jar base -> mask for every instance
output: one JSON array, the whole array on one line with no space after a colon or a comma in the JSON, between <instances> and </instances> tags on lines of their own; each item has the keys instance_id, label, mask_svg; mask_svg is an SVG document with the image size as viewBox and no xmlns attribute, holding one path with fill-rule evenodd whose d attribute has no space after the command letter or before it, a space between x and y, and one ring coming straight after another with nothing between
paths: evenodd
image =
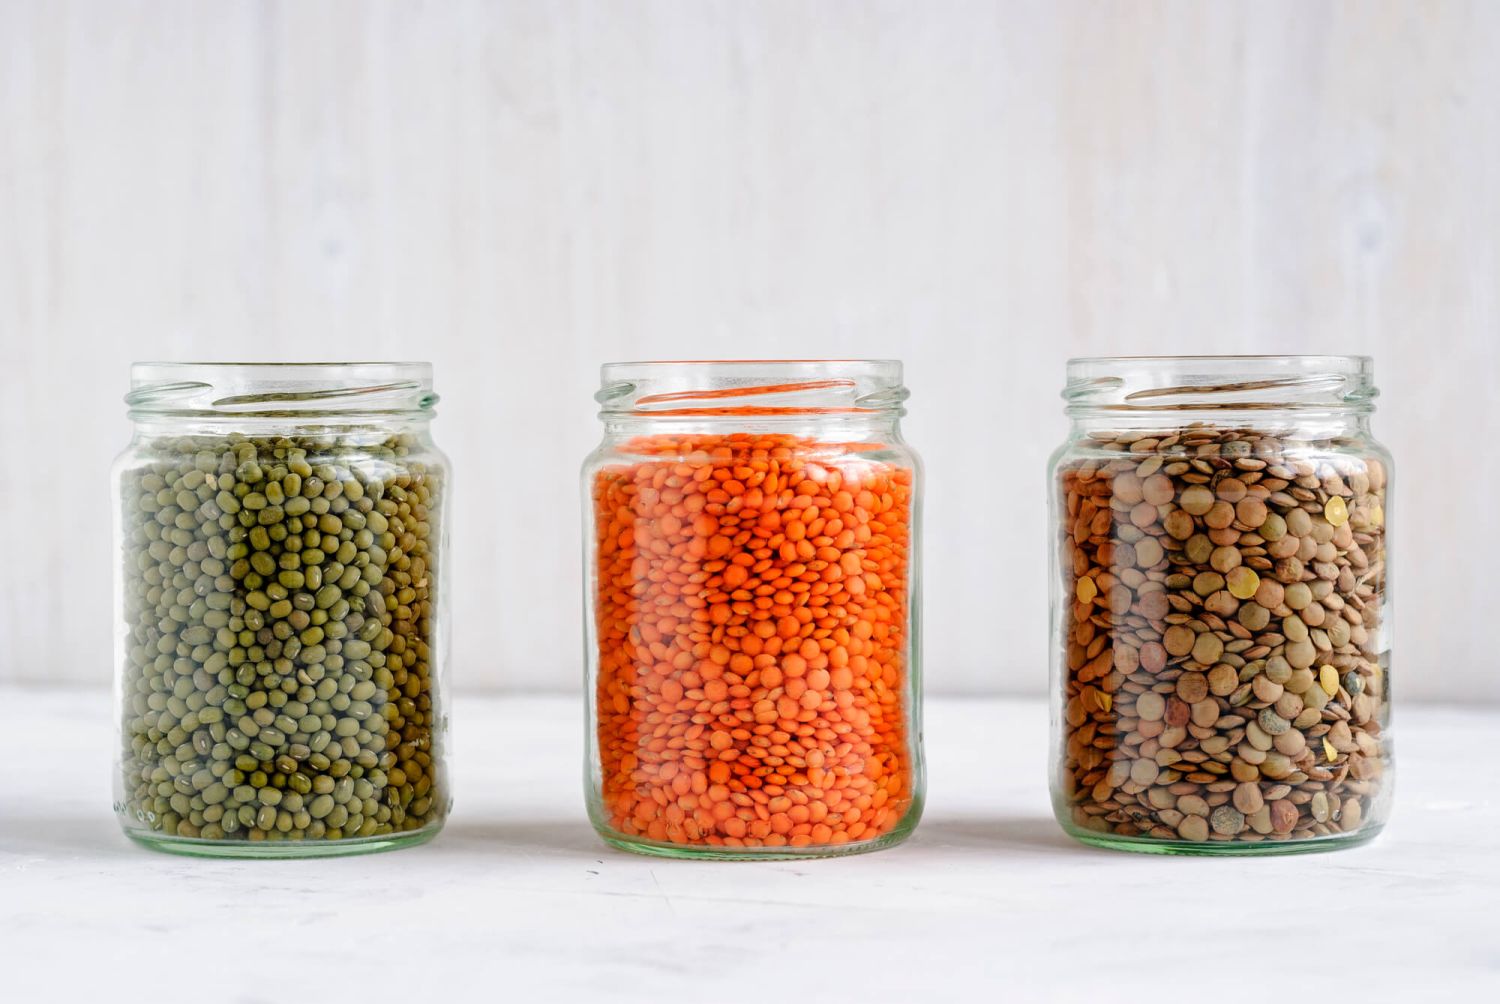
<instances>
[{"instance_id":1,"label":"jar base","mask_svg":"<svg viewBox=\"0 0 1500 1004\"><path fill-rule=\"evenodd\" d=\"M851 856L881 850L902 843L909 834L893 832L876 839L850 844L808 848L777 847L767 848L722 848L711 846L693 846L635 840L600 834L604 842L617 849L652 857L686 860L755 861L790 861Z\"/></svg>"},{"instance_id":2,"label":"jar base","mask_svg":"<svg viewBox=\"0 0 1500 1004\"><path fill-rule=\"evenodd\" d=\"M789 861L852 856L886 849L903 843L917 827L916 813L909 813L910 818L879 837L854 843L813 847L780 847L742 848L678 844L623 836L596 826L595 830L604 842L617 849L647 856L683 860L754 861Z\"/></svg>"},{"instance_id":3,"label":"jar base","mask_svg":"<svg viewBox=\"0 0 1500 1004\"><path fill-rule=\"evenodd\" d=\"M395 834L335 840L269 841L240 841L187 838L147 831L124 829L125 835L139 845L158 852L204 858L253 859L292 859L338 857L377 853L420 845L429 841L441 830L442 826L429 826L422 829Z\"/></svg>"},{"instance_id":4,"label":"jar base","mask_svg":"<svg viewBox=\"0 0 1500 1004\"><path fill-rule=\"evenodd\" d=\"M1222 841L1177 841L1104 834L1063 824L1062 828L1074 839L1088 846L1118 851L1147 854L1187 856L1269 856L1327 852L1359 846L1373 840L1381 830L1382 826L1365 827L1356 833L1298 840L1244 842Z\"/></svg>"}]
</instances>

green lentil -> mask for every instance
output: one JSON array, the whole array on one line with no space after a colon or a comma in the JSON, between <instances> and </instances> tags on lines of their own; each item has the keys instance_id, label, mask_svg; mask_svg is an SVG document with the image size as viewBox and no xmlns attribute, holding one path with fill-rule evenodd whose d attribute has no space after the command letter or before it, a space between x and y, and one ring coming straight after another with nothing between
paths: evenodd
<instances>
[{"instance_id":1,"label":"green lentil","mask_svg":"<svg viewBox=\"0 0 1500 1004\"><path fill-rule=\"evenodd\" d=\"M122 478L125 648L120 814L128 827L207 841L326 840L381 836L439 825L448 805L430 660L435 548L442 472L415 458L417 440L399 435L374 444L331 437L244 437L166 437L148 442Z\"/></svg>"}]
</instances>

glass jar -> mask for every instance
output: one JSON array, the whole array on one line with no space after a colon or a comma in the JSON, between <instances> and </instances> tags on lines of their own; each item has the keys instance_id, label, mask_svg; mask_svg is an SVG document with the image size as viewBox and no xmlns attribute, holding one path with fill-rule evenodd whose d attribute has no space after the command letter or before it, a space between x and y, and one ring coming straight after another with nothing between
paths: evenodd
<instances>
[{"instance_id":1,"label":"glass jar","mask_svg":"<svg viewBox=\"0 0 1500 1004\"><path fill-rule=\"evenodd\" d=\"M125 834L146 846L188 854L243 857L302 856L360 853L424 842L440 830L451 799L443 760L448 720L441 700L447 647L444 515L448 462L430 440L431 367L424 363L274 364L143 363L132 366L132 442L115 464L115 580L120 738L114 804Z\"/></svg>"},{"instance_id":2,"label":"glass jar","mask_svg":"<svg viewBox=\"0 0 1500 1004\"><path fill-rule=\"evenodd\" d=\"M592 823L607 842L628 850L671 857L800 858L870 851L901 842L918 823L924 787L920 724L918 525L921 464L898 432L906 396L896 361L619 362L602 368L603 442L584 464L587 741L587 803Z\"/></svg>"},{"instance_id":3,"label":"glass jar","mask_svg":"<svg viewBox=\"0 0 1500 1004\"><path fill-rule=\"evenodd\" d=\"M1372 839L1388 817L1392 778L1389 693L1390 619L1386 543L1390 457L1368 432L1374 389L1371 360L1363 357L1230 356L1071 360L1064 397L1073 423L1070 438L1052 459L1052 646L1055 812L1064 829L1084 843L1149 852L1204 854L1289 852L1346 846Z\"/></svg>"}]
</instances>

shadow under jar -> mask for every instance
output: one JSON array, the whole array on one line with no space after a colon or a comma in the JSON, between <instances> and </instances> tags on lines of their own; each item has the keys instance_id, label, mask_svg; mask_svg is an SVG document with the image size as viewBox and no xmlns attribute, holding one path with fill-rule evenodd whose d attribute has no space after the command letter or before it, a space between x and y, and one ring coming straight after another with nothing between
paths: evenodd
<instances>
[{"instance_id":1,"label":"shadow under jar","mask_svg":"<svg viewBox=\"0 0 1500 1004\"><path fill-rule=\"evenodd\" d=\"M920 719L917 530L921 466L897 430L907 396L895 361L609 363L602 369L603 442L584 464L588 731L586 773L589 816L605 841L627 850L673 857L764 858L818 857L878 849L904 840L919 819L923 789Z\"/></svg>"},{"instance_id":2,"label":"shadow under jar","mask_svg":"<svg viewBox=\"0 0 1500 1004\"><path fill-rule=\"evenodd\" d=\"M428 436L433 403L430 366L422 363L276 364L143 363L134 365L129 403L135 437L114 466L120 757L115 774L115 808L126 835L156 849L208 856L262 857L352 854L421 843L440 830L450 802L443 757L447 721L440 697L446 651L443 512L448 463Z\"/></svg>"},{"instance_id":3,"label":"shadow under jar","mask_svg":"<svg viewBox=\"0 0 1500 1004\"><path fill-rule=\"evenodd\" d=\"M1065 392L1073 433L1052 460L1054 773L1054 809L1065 830L1084 843L1147 852L1200 854L1293 852L1363 843L1381 830L1389 810L1392 776L1389 706L1390 611L1386 543L1390 456L1369 434L1372 361L1363 357L1250 356L1083 359L1070 361Z\"/></svg>"}]
</instances>

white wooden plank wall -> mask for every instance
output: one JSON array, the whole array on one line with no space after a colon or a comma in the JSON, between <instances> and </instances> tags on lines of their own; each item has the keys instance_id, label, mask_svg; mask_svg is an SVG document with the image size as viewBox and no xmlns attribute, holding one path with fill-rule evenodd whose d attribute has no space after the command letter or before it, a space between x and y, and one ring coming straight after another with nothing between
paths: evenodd
<instances>
[{"instance_id":1,"label":"white wooden plank wall","mask_svg":"<svg viewBox=\"0 0 1500 1004\"><path fill-rule=\"evenodd\" d=\"M106 681L110 672L106 468L129 434L121 401L130 360L140 358L432 358L445 401L435 430L457 464L455 678L462 687L577 688L579 677L577 464L598 436L590 396L604 359L699 356L897 355L909 362L910 436L928 458L927 667L933 691L1041 691L1045 685L1044 458L1065 432L1057 393L1069 354L1205 351L1373 352L1384 394L1376 429L1398 454L1399 685L1403 698L1500 699L1495 641L1500 346L1500 4L1483 2L881 3L431 3L0 2L0 679Z\"/></svg>"}]
</instances>

